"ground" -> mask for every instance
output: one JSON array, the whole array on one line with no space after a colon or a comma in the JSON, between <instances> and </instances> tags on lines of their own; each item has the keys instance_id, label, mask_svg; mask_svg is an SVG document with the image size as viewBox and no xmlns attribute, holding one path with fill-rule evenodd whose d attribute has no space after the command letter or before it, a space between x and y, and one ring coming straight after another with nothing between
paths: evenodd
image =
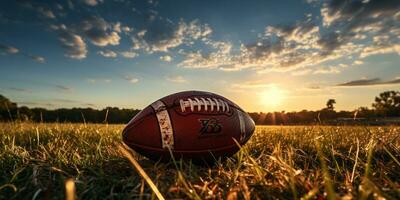
<instances>
[{"instance_id":1,"label":"ground","mask_svg":"<svg viewBox=\"0 0 400 200\"><path fill-rule=\"evenodd\" d=\"M313 199L321 198L328 199L342 198L347 199L400 199L400 127L368 127L364 126L352 127L318 126L257 126L255 133L248 143L233 157L223 162L217 162L215 166L199 166L186 161L180 161L165 163L153 162L133 152L133 156L149 176L163 196L168 199ZM71 124L59 123L47 124L14 122L16 123L0 123L0 199L64 199L69 184L75 185L77 191L70 193L80 199L125 199L129 198L156 199L155 194L120 150L122 125L90 124Z\"/></svg>"}]
</instances>

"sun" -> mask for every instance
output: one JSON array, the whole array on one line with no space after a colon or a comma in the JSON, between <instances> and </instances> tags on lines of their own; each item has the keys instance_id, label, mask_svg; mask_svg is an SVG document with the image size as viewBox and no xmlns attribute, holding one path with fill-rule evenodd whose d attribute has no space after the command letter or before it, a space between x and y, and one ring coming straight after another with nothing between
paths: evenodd
<instances>
[{"instance_id":1,"label":"sun","mask_svg":"<svg viewBox=\"0 0 400 200\"><path fill-rule=\"evenodd\" d=\"M270 85L269 87L264 90L260 93L260 104L265 107L268 108L276 108L280 105L282 104L286 97L286 92L275 85Z\"/></svg>"}]
</instances>

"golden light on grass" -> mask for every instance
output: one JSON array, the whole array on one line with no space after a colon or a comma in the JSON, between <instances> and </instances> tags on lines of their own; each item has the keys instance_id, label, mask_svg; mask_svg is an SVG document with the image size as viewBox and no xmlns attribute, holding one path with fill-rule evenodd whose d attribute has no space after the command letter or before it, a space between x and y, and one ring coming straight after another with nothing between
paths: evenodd
<instances>
[{"instance_id":1,"label":"golden light on grass","mask_svg":"<svg viewBox=\"0 0 400 200\"><path fill-rule=\"evenodd\" d=\"M398 126L265 126L257 126L254 134L248 143L233 157L223 162L217 162L215 166L195 166L192 162L178 161L165 163L159 162L154 163L135 156L127 147L123 150L116 148L121 141L121 132L125 125L86 124L48 123L14 123L0 123L0 164L0 169L5 175L0 184L0 199L33 199L46 198L49 193L53 199L76 199L80 198L95 199L151 199L157 199L156 192L168 199L244 199L248 197L266 199L399 199L400 143L400 130ZM125 160L130 161L137 175L130 176ZM48 160L59 162L49 169ZM50 169L53 175L50 183L47 175ZM35 140L38 130L40 134L40 144ZM44 187L41 183L49 183L49 187ZM41 154L37 153L38 149L42 149ZM63 177L73 177L67 180ZM31 191L26 193L26 187ZM315 145L317 139L319 146Z\"/></svg>"},{"instance_id":2,"label":"golden light on grass","mask_svg":"<svg viewBox=\"0 0 400 200\"><path fill-rule=\"evenodd\" d=\"M65 184L66 198L64 199L69 200L75 200L75 183L73 179L71 178L70 178L66 180Z\"/></svg>"},{"instance_id":3,"label":"golden light on grass","mask_svg":"<svg viewBox=\"0 0 400 200\"><path fill-rule=\"evenodd\" d=\"M270 85L269 87L260 93L260 97L259 98L261 105L267 108L275 108L280 105L282 104L286 97L286 91L285 91L277 86L275 85Z\"/></svg>"}]
</instances>

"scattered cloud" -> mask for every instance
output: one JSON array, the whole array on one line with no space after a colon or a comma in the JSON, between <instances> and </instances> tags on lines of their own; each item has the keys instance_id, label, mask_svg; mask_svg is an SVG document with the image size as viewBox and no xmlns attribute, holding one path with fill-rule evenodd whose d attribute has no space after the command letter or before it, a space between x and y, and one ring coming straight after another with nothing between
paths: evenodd
<instances>
[{"instance_id":1,"label":"scattered cloud","mask_svg":"<svg viewBox=\"0 0 400 200\"><path fill-rule=\"evenodd\" d=\"M16 54L20 53L20 50L15 47L11 46L4 45L0 44L0 55ZM28 53L22 53L22 57L23 56L27 57L35 61L40 63L44 63L45 62L45 58L41 56L26 54Z\"/></svg>"},{"instance_id":2,"label":"scattered cloud","mask_svg":"<svg viewBox=\"0 0 400 200\"><path fill-rule=\"evenodd\" d=\"M171 49L175 48L183 44L192 44L194 41L205 38L212 33L212 29L206 24L200 24L199 20L194 20L188 23L182 20L177 24L175 24L170 21L158 21L152 24L147 28L137 32L132 38L133 46L134 49L142 49L149 53L156 52L167 52Z\"/></svg>"},{"instance_id":3,"label":"scattered cloud","mask_svg":"<svg viewBox=\"0 0 400 200\"><path fill-rule=\"evenodd\" d=\"M348 24L350 29L354 29L358 28L362 26L370 25L387 17L391 17L395 15L399 10L400 6L400 2L396 0L378 0L356 1L352 1L332 0L325 3L321 9L321 14L323 18L323 22L324 26L330 26L338 24L342 22L353 22Z\"/></svg>"},{"instance_id":4,"label":"scattered cloud","mask_svg":"<svg viewBox=\"0 0 400 200\"><path fill-rule=\"evenodd\" d=\"M389 42L383 44L366 47L361 53L360 57L362 58L367 57L373 55L383 54L392 53L396 53L400 55L400 45L398 44L389 44Z\"/></svg>"},{"instance_id":5,"label":"scattered cloud","mask_svg":"<svg viewBox=\"0 0 400 200\"><path fill-rule=\"evenodd\" d=\"M121 32L121 24L122 23L118 22L114 24L112 28L113 30L119 33Z\"/></svg>"},{"instance_id":6,"label":"scattered cloud","mask_svg":"<svg viewBox=\"0 0 400 200\"><path fill-rule=\"evenodd\" d=\"M181 52L184 57L183 61L178 65L186 68L199 68L218 69L226 71L235 71L249 68L261 73L276 71L291 71L316 67L324 62L352 57L356 59L353 65L363 64L357 59L377 54L394 53L400 54L399 36L400 30L399 12L400 2L395 0L343 1L337 0L322 3L321 13L324 26L319 26L318 18L309 15L303 20L290 24L266 26L264 33L259 35L254 42L246 43L241 43L239 48L231 46L227 52L213 46L219 42L208 40L209 50L194 50ZM330 68L317 70L315 74L324 73L338 73L340 69Z\"/></svg>"},{"instance_id":7,"label":"scattered cloud","mask_svg":"<svg viewBox=\"0 0 400 200\"><path fill-rule=\"evenodd\" d=\"M365 86L382 85L387 85L396 84L400 84L400 79L398 78L391 80L382 80L378 78L375 78L371 79L363 79L351 81L344 83L336 85L339 86Z\"/></svg>"},{"instance_id":8,"label":"scattered cloud","mask_svg":"<svg viewBox=\"0 0 400 200\"><path fill-rule=\"evenodd\" d=\"M7 88L10 90L19 92L28 93L32 93L32 91L28 89L13 87L9 87L11 88Z\"/></svg>"},{"instance_id":9,"label":"scattered cloud","mask_svg":"<svg viewBox=\"0 0 400 200\"><path fill-rule=\"evenodd\" d=\"M139 79L134 77L128 76L126 76L123 78L133 84L135 84L139 82Z\"/></svg>"},{"instance_id":10,"label":"scattered cloud","mask_svg":"<svg viewBox=\"0 0 400 200\"><path fill-rule=\"evenodd\" d=\"M131 51L122 51L124 52L120 52L120 55L125 58L134 58L138 56L139 55L135 52Z\"/></svg>"},{"instance_id":11,"label":"scattered cloud","mask_svg":"<svg viewBox=\"0 0 400 200\"><path fill-rule=\"evenodd\" d=\"M30 58L35 61L39 63L45 63L45 58L41 56L29 55Z\"/></svg>"},{"instance_id":12,"label":"scattered cloud","mask_svg":"<svg viewBox=\"0 0 400 200\"><path fill-rule=\"evenodd\" d=\"M81 15L71 20L61 20L62 15L55 11L64 10L62 5L49 7L44 4L26 1L27 7L39 13L42 18L52 19L59 24L50 27L57 32L62 46L65 50L65 56L75 59L83 59L87 57L88 51L87 43L102 47L120 45L122 38L129 37L132 42L132 49L128 51L95 50L102 56L112 58L119 56L126 58L134 58L142 54L151 54L159 52L169 52L158 58L166 63L184 57L178 61L178 66L185 68L194 68L215 69L226 71L252 70L258 73L267 73L273 71L287 72L294 76L299 76L309 74L332 74L339 73L345 66L317 68L329 61L350 58L356 60L348 66L359 65L363 64L362 58L374 55L392 53L400 54L400 2L396 0L358 0L354 1L340 0L331 0L320 2L316 0L303 0L319 8L320 16L305 12L305 18L286 24L274 24L263 27L263 31L259 33L253 39L235 42L216 40L212 37L213 31L209 24L204 23L197 19L173 21L163 16L155 9L156 3L150 3L149 8L140 11L135 8L135 14L140 15L145 21L142 26L134 27L121 21L109 21L107 15L101 16L99 12L94 15ZM0 45L0 53L5 54L18 53L18 48ZM96 6L104 2L104 0L80 0L84 5ZM45 62L44 57L30 57L38 62ZM73 5L70 0L67 5L73 10ZM66 26L60 22L69 22Z\"/></svg>"},{"instance_id":13,"label":"scattered cloud","mask_svg":"<svg viewBox=\"0 0 400 200\"><path fill-rule=\"evenodd\" d=\"M166 76L166 80L171 81L169 82L180 83L184 83L188 81L183 77L181 76Z\"/></svg>"},{"instance_id":14,"label":"scattered cloud","mask_svg":"<svg viewBox=\"0 0 400 200\"><path fill-rule=\"evenodd\" d=\"M321 14L323 18L323 25L328 28L334 27L336 29L341 28L340 34L336 32L334 40L330 40L332 45L339 46L349 42L352 40L369 40L368 45L361 49L361 58L376 54L390 53L394 52L400 54L400 48L398 44L399 40L398 35L400 33L399 22L395 17L399 12L400 6L400 2L396 0L389 0L347 1L333 0L322 5Z\"/></svg>"},{"instance_id":15,"label":"scattered cloud","mask_svg":"<svg viewBox=\"0 0 400 200\"><path fill-rule=\"evenodd\" d=\"M77 59L82 59L86 58L88 52L86 44L82 38L82 37L74 33L70 30L64 25L63 24L58 26L55 25L51 26L52 29L58 32L59 36L59 42L60 40L62 46L65 50L65 56L70 58Z\"/></svg>"},{"instance_id":16,"label":"scattered cloud","mask_svg":"<svg viewBox=\"0 0 400 200\"><path fill-rule=\"evenodd\" d=\"M73 88L67 86L61 85L55 85L56 88L62 91L67 92L72 92L73 90Z\"/></svg>"},{"instance_id":17,"label":"scattered cloud","mask_svg":"<svg viewBox=\"0 0 400 200\"><path fill-rule=\"evenodd\" d=\"M49 8L41 6L40 6L36 8L37 12L41 14L41 16L46 17L44 18L55 19L56 17L52 11L52 10L49 9Z\"/></svg>"},{"instance_id":18,"label":"scattered cloud","mask_svg":"<svg viewBox=\"0 0 400 200\"><path fill-rule=\"evenodd\" d=\"M119 45L120 37L117 31L114 31L112 25L104 20L103 18L95 16L92 16L87 18L80 22L79 26L75 28L83 32L86 36L94 45L99 46L115 45Z\"/></svg>"},{"instance_id":19,"label":"scattered cloud","mask_svg":"<svg viewBox=\"0 0 400 200\"><path fill-rule=\"evenodd\" d=\"M351 64L354 65L360 65L364 64L364 62L360 60L356 60Z\"/></svg>"},{"instance_id":20,"label":"scattered cloud","mask_svg":"<svg viewBox=\"0 0 400 200\"><path fill-rule=\"evenodd\" d=\"M236 71L241 69L242 67L238 65L235 65L235 59L233 55L231 55L231 50L233 45L229 42L224 42L209 40L205 40L207 45L213 50L209 53L203 53L201 50L188 52L184 51L179 52L185 57L183 61L177 65L186 68L218 68L225 71Z\"/></svg>"},{"instance_id":21,"label":"scattered cloud","mask_svg":"<svg viewBox=\"0 0 400 200\"><path fill-rule=\"evenodd\" d=\"M98 54L103 55L101 56L109 58L113 58L117 57L117 53L113 52L115 51L108 50L104 50L106 51L98 51Z\"/></svg>"},{"instance_id":22,"label":"scattered cloud","mask_svg":"<svg viewBox=\"0 0 400 200\"><path fill-rule=\"evenodd\" d=\"M325 67L317 69L312 73L314 74L337 74L341 72L339 68L337 67L331 66L329 67Z\"/></svg>"},{"instance_id":23,"label":"scattered cloud","mask_svg":"<svg viewBox=\"0 0 400 200\"><path fill-rule=\"evenodd\" d=\"M98 5L98 4L103 2L103 0L82 0L84 4L85 2L85 4L90 6L94 6Z\"/></svg>"},{"instance_id":24,"label":"scattered cloud","mask_svg":"<svg viewBox=\"0 0 400 200\"><path fill-rule=\"evenodd\" d=\"M104 82L105 83L109 83L113 80L109 79L99 79L89 78L85 80L87 81L87 82L91 84L99 83Z\"/></svg>"},{"instance_id":25,"label":"scattered cloud","mask_svg":"<svg viewBox=\"0 0 400 200\"><path fill-rule=\"evenodd\" d=\"M16 47L4 45L2 44L0 44L0 54L15 54L19 52L19 48L18 50Z\"/></svg>"},{"instance_id":26,"label":"scattered cloud","mask_svg":"<svg viewBox=\"0 0 400 200\"><path fill-rule=\"evenodd\" d=\"M315 4L319 3L321 1L317 0L305 0L306 3L314 5Z\"/></svg>"},{"instance_id":27,"label":"scattered cloud","mask_svg":"<svg viewBox=\"0 0 400 200\"><path fill-rule=\"evenodd\" d=\"M171 62L172 61L172 57L168 55L163 55L165 56L160 56L160 60L167 62Z\"/></svg>"},{"instance_id":28,"label":"scattered cloud","mask_svg":"<svg viewBox=\"0 0 400 200\"><path fill-rule=\"evenodd\" d=\"M128 34L132 32L133 30L134 29L128 26L122 26L121 29L125 34Z\"/></svg>"},{"instance_id":29,"label":"scattered cloud","mask_svg":"<svg viewBox=\"0 0 400 200\"><path fill-rule=\"evenodd\" d=\"M87 79L87 82L92 84L96 83L96 79Z\"/></svg>"}]
</instances>

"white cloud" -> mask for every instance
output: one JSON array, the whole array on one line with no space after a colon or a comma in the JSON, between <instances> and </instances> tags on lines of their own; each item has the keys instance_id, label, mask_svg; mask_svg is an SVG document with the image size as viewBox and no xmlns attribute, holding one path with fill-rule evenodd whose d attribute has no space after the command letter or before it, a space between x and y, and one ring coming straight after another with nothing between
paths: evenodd
<instances>
[{"instance_id":1,"label":"white cloud","mask_svg":"<svg viewBox=\"0 0 400 200\"><path fill-rule=\"evenodd\" d=\"M113 30L114 27L110 24L100 17L92 16L82 21L77 29L82 30L83 32L86 36L94 45L99 46L115 45L119 45L120 37L117 31Z\"/></svg>"},{"instance_id":2,"label":"white cloud","mask_svg":"<svg viewBox=\"0 0 400 200\"><path fill-rule=\"evenodd\" d=\"M56 88L62 91L67 92L72 92L73 90L73 88L68 86L60 85L55 85Z\"/></svg>"},{"instance_id":3,"label":"white cloud","mask_svg":"<svg viewBox=\"0 0 400 200\"><path fill-rule=\"evenodd\" d=\"M137 56L138 56L138 54L132 51L122 51L124 52L120 52L121 56L123 56L125 58L133 58Z\"/></svg>"},{"instance_id":4,"label":"white cloud","mask_svg":"<svg viewBox=\"0 0 400 200\"><path fill-rule=\"evenodd\" d=\"M40 63L44 63L45 62L45 58L41 56L30 55L29 57L33 60Z\"/></svg>"},{"instance_id":5,"label":"white cloud","mask_svg":"<svg viewBox=\"0 0 400 200\"><path fill-rule=\"evenodd\" d=\"M52 19L56 18L56 17L52 11L53 10L48 9L50 8L43 7L39 7L36 9L43 17Z\"/></svg>"},{"instance_id":6,"label":"white cloud","mask_svg":"<svg viewBox=\"0 0 400 200\"><path fill-rule=\"evenodd\" d=\"M324 67L317 69L312 73L314 74L337 74L341 72L339 68L337 67L329 66L331 67Z\"/></svg>"},{"instance_id":7,"label":"white cloud","mask_svg":"<svg viewBox=\"0 0 400 200\"><path fill-rule=\"evenodd\" d=\"M104 50L106 51L98 51L98 54L103 55L101 56L109 58L113 58L117 57L117 53L113 52L115 51L108 50Z\"/></svg>"},{"instance_id":8,"label":"white cloud","mask_svg":"<svg viewBox=\"0 0 400 200\"><path fill-rule=\"evenodd\" d=\"M103 1L101 0L82 0L84 3L90 6L95 6L99 4L99 3Z\"/></svg>"},{"instance_id":9,"label":"white cloud","mask_svg":"<svg viewBox=\"0 0 400 200\"><path fill-rule=\"evenodd\" d=\"M121 26L121 30L126 34L128 34L133 31L133 28L131 28L127 26L123 26L122 28Z\"/></svg>"},{"instance_id":10,"label":"white cloud","mask_svg":"<svg viewBox=\"0 0 400 200\"><path fill-rule=\"evenodd\" d=\"M183 77L181 76L167 76L166 79L167 80L171 82L180 83L184 83L188 81Z\"/></svg>"},{"instance_id":11,"label":"white cloud","mask_svg":"<svg viewBox=\"0 0 400 200\"><path fill-rule=\"evenodd\" d=\"M360 57L363 58L373 55L383 54L392 53L398 53L396 54L400 55L400 44L385 44L387 45L383 45L371 46L367 47L361 52Z\"/></svg>"},{"instance_id":12,"label":"white cloud","mask_svg":"<svg viewBox=\"0 0 400 200\"><path fill-rule=\"evenodd\" d=\"M362 8L348 8L364 13L367 18L374 17L371 10L375 8L380 20L371 19L365 20L354 13L343 13L342 7L334 8L330 5L324 4L324 9L320 10L325 17L324 21L326 28L322 31L315 21L309 15L306 20L287 25L270 26L266 27L264 34L259 34L258 38L252 43L245 44L241 42L240 47L229 46L225 41L226 48L221 47L217 48L214 46L220 41L212 41L208 38L202 39L210 49L196 50L189 51L185 50L180 52L185 58L177 65L186 68L198 68L219 69L225 71L234 71L246 69L254 70L258 73L265 73L274 71L285 72L296 70L292 75L303 75L311 72L310 68L313 68L325 62L341 59L352 58L356 59L352 65L359 65L363 62L357 59L376 54L396 53L400 55L399 37L400 31L400 23L393 20L392 13L396 10L382 2L377 2L377 0L372 0L361 5L353 4ZM346 68L349 64L342 64L337 67L331 67L318 69L312 74L340 73L340 68ZM330 28L333 23L338 24L334 28ZM359 18L356 22L353 18ZM381 3L386 5L381 7Z\"/></svg>"},{"instance_id":13,"label":"white cloud","mask_svg":"<svg viewBox=\"0 0 400 200\"><path fill-rule=\"evenodd\" d=\"M119 22L115 23L113 26L113 30L119 33L121 32L121 23Z\"/></svg>"},{"instance_id":14,"label":"white cloud","mask_svg":"<svg viewBox=\"0 0 400 200\"><path fill-rule=\"evenodd\" d=\"M59 35L59 39L62 44L62 46L66 51L66 52L65 56L75 59L81 59L86 58L87 53L87 49L86 44L82 38L82 37L76 34L69 30L66 26L62 24L63 25L57 26L54 25L50 28L57 31Z\"/></svg>"},{"instance_id":15,"label":"white cloud","mask_svg":"<svg viewBox=\"0 0 400 200\"><path fill-rule=\"evenodd\" d=\"M135 84L139 82L139 79L134 77L128 76L126 76L123 78L133 84Z\"/></svg>"},{"instance_id":16,"label":"white cloud","mask_svg":"<svg viewBox=\"0 0 400 200\"><path fill-rule=\"evenodd\" d=\"M228 42L221 42L209 40L206 40L206 44L210 46L214 51L208 54L204 54L200 51L190 52L181 51L181 54L185 57L183 61L177 65L186 68L218 68L225 71L235 71L241 69L232 65L234 64L233 57L231 54L232 44Z\"/></svg>"},{"instance_id":17,"label":"white cloud","mask_svg":"<svg viewBox=\"0 0 400 200\"><path fill-rule=\"evenodd\" d=\"M351 64L354 65L360 65L364 64L364 62L360 60L356 60Z\"/></svg>"},{"instance_id":18,"label":"white cloud","mask_svg":"<svg viewBox=\"0 0 400 200\"><path fill-rule=\"evenodd\" d=\"M7 54L15 54L19 52L19 49L16 48L12 46L9 46L0 44L0 53Z\"/></svg>"},{"instance_id":19,"label":"white cloud","mask_svg":"<svg viewBox=\"0 0 400 200\"><path fill-rule=\"evenodd\" d=\"M172 57L168 55L164 55L166 56L160 56L160 60L167 62L171 62L172 61Z\"/></svg>"},{"instance_id":20,"label":"white cloud","mask_svg":"<svg viewBox=\"0 0 400 200\"><path fill-rule=\"evenodd\" d=\"M187 23L182 20L176 25L168 21L160 25L160 23L156 23L156 25L147 28L136 33L132 38L133 45L133 49L142 49L150 53L155 52L167 52L171 49L175 48L181 45L186 44L190 45L195 41L208 37L212 33L212 29L206 24L200 24L199 20L194 20L189 23Z\"/></svg>"},{"instance_id":21,"label":"white cloud","mask_svg":"<svg viewBox=\"0 0 400 200\"><path fill-rule=\"evenodd\" d=\"M86 79L87 82L91 84L100 83L100 82L109 83L113 80L109 79L97 79L97 80L93 78L90 78Z\"/></svg>"}]
</instances>

